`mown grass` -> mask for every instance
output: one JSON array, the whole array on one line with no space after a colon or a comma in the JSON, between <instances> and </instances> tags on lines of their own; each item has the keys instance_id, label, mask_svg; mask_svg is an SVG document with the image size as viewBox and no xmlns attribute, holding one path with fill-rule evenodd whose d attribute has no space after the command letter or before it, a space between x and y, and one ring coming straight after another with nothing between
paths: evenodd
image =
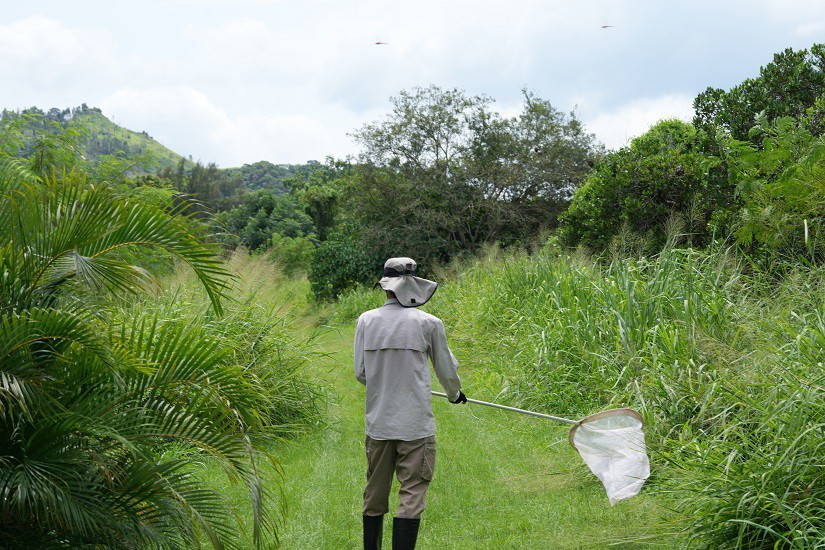
<instances>
[{"instance_id":1,"label":"mown grass","mask_svg":"<svg viewBox=\"0 0 825 550\"><path fill-rule=\"evenodd\" d=\"M645 496L610 507L601 485L567 444L567 426L477 406L455 406L436 399L438 453L436 475L430 489L419 541L419 548L454 548L468 546L479 548L603 548L612 545L618 548L660 547L661 541L651 543L646 536L660 529L668 514L653 497ZM287 505L282 542L283 548L358 548L361 544L361 505L366 463L364 452L363 399L364 391L352 375L352 326L340 327L340 332L330 333L325 344L336 362L327 380L335 398L329 409L330 427L285 446L277 453L284 471L284 492ZM468 393L475 389L475 370L469 367L461 370ZM390 548L390 517L385 524L385 547ZM392 494L391 510L397 506L397 496Z\"/></svg>"},{"instance_id":2,"label":"mown grass","mask_svg":"<svg viewBox=\"0 0 825 550\"><path fill-rule=\"evenodd\" d=\"M436 478L431 488L420 539L420 548L475 546L481 548L614 548L667 547L660 534L672 530L669 512L654 498L644 495L610 508L602 487L567 443L567 426L476 406L456 407L436 399L439 449ZM325 343L338 362L329 381L337 397L330 409L331 429L285 451L282 455L289 512L283 542L286 548L358 548L361 536L360 511L365 469L363 442L363 389L352 377L352 328L356 317L365 310L382 305L386 297L379 290L361 289L340 297L330 318L342 337ZM497 343L480 339L466 329L483 301L462 299L456 295L472 289L460 289L446 277L438 293L425 309L447 315L449 339L459 359L466 390L473 397L494 401L501 395L500 377L489 361L489 352ZM451 317L446 310L467 312L466 318ZM385 544L389 547L389 518Z\"/></svg>"}]
</instances>

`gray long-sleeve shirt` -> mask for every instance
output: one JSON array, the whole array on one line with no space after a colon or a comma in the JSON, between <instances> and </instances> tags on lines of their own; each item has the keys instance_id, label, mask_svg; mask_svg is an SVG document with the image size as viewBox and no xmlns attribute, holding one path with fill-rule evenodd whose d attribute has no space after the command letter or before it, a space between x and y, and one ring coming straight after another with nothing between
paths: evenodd
<instances>
[{"instance_id":1,"label":"gray long-sleeve shirt","mask_svg":"<svg viewBox=\"0 0 825 550\"><path fill-rule=\"evenodd\" d=\"M431 380L428 357L432 362L436 376L452 401L458 398L461 385L457 372L458 364L448 345L443 322L435 316L414 308L405 308L395 299L388 299L382 307L365 312L359 318L356 325L354 349L355 376L366 388L366 432L372 439L409 441L435 435L435 422L431 401Z\"/></svg>"}]
</instances>

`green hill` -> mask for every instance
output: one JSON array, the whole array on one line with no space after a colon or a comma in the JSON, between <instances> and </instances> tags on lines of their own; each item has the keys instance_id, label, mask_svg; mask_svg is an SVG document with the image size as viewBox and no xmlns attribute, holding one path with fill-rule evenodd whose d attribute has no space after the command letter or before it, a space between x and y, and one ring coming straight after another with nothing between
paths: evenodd
<instances>
[{"instance_id":1,"label":"green hill","mask_svg":"<svg viewBox=\"0 0 825 550\"><path fill-rule=\"evenodd\" d=\"M84 161L94 167L105 157L112 156L136 162L137 167L131 174L157 173L170 169L176 172L182 161L187 172L195 166L195 162L176 153L155 140L145 131L138 132L121 127L107 118L100 109L83 104L79 107L62 109L54 108L45 111L35 106L21 111L0 110L0 131L15 121L21 122L19 150L12 152L17 156L28 158L34 153L35 134L51 133L55 134L70 127L80 130L81 138L71 145L78 150ZM229 177L239 177L247 190L270 189L280 194L288 191L284 180L301 175L306 178L310 172L322 166L315 160L302 165L276 164L262 160L242 167L218 169Z\"/></svg>"},{"instance_id":2,"label":"green hill","mask_svg":"<svg viewBox=\"0 0 825 550\"><path fill-rule=\"evenodd\" d=\"M167 167L174 168L183 160L185 164L189 165L193 163L161 144L150 136L147 132L136 132L122 127L112 122L97 108L89 108L74 117L77 123L85 128L88 133L85 140L85 154L88 161L95 162L103 155L118 155L133 159L144 157L150 160L148 171L156 171Z\"/></svg>"},{"instance_id":3,"label":"green hill","mask_svg":"<svg viewBox=\"0 0 825 550\"><path fill-rule=\"evenodd\" d=\"M182 160L187 167L192 167L194 163L164 146L154 139L146 132L136 132L119 126L108 119L100 109L84 104L77 108L61 110L53 107L47 111L34 107L18 112L2 110L2 121L4 126L22 117L26 119L18 156L28 157L33 153L36 133L56 133L71 126L80 130L82 136L77 144L84 159L93 166L109 155L134 161L137 167L135 172L142 173L156 172L165 168L176 168Z\"/></svg>"}]
</instances>

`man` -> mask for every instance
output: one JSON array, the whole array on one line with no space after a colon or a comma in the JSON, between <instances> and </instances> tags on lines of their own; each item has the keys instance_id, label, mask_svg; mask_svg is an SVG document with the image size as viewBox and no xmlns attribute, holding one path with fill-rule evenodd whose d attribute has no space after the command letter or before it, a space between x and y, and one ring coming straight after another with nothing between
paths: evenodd
<instances>
[{"instance_id":1,"label":"man","mask_svg":"<svg viewBox=\"0 0 825 550\"><path fill-rule=\"evenodd\" d=\"M437 377L452 403L466 403L457 372L458 364L448 345L443 322L435 316L416 309L430 299L437 288L437 283L415 276L416 262L409 258L391 258L385 262L383 278L377 283L388 295L384 306L363 313L357 321L354 346L355 376L366 388L366 451L368 466L363 511L364 547L370 550L381 549L383 517L388 511L392 476L396 474L400 484L398 513L393 522L393 550L414 549L427 489L432 478L435 464L435 422L431 401L431 380L428 362L429 357Z\"/></svg>"}]
</instances>

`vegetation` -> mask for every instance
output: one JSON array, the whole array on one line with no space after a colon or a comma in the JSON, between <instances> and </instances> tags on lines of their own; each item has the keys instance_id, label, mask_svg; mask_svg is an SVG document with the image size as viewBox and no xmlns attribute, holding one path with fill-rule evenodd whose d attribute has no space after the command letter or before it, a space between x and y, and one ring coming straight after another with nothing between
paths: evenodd
<instances>
[{"instance_id":1,"label":"vegetation","mask_svg":"<svg viewBox=\"0 0 825 550\"><path fill-rule=\"evenodd\" d=\"M216 218L218 223L227 229L234 238L234 244L241 242L252 251L271 243L272 236L276 234L283 237L296 238L314 236L312 220L289 195L275 193L269 190L259 190L245 196L243 204L228 212L223 212Z\"/></svg>"},{"instance_id":2,"label":"vegetation","mask_svg":"<svg viewBox=\"0 0 825 550\"><path fill-rule=\"evenodd\" d=\"M796 258L821 246L821 184L815 170L822 142L821 108L825 90L822 67L823 45L815 45L808 51L786 50L760 71L760 78L751 79L727 92L709 89L698 96L695 102L697 114L692 126L672 120L658 123L628 147L608 154L576 192L567 212L563 213L559 235L564 245L604 250L625 231L648 238L652 251L664 245L666 224L675 219L686 228L685 237L689 244L704 246L714 235L720 239L734 233L738 245L759 262L780 258Z\"/></svg>"},{"instance_id":3,"label":"vegetation","mask_svg":"<svg viewBox=\"0 0 825 550\"><path fill-rule=\"evenodd\" d=\"M229 171L180 159L155 173L139 172L130 143L91 141L81 119L103 117L97 110L4 113L0 146L0 299L3 365L0 369L0 544L8 546L167 546L275 544L280 533L299 546L341 548L357 544L357 509L350 491L354 464L361 418L351 378L320 367L316 324L332 323L326 350L346 363L352 322L360 312L384 302L381 293L368 290L386 257L407 254L443 286L427 309L444 319L473 395L573 418L612 406L631 405L643 413L654 472L643 496L603 513L585 471L563 478L569 494L528 494L519 479L535 481L536 471L486 463L486 452L464 456L474 440L534 462L539 456L503 440L515 423L493 433L449 421L442 424L463 447L448 451L447 476L477 475L467 486L450 482L432 517L432 544L483 543L495 548L552 541L556 546L652 545L719 548L819 548L825 546L824 423L825 173L823 44L804 51L784 50L754 77L728 91L708 89L697 97L693 123L662 120L625 148L606 154L576 119L526 91L521 115L508 119L493 112L490 98L432 86L400 92L388 117L354 132L363 149L359 158L295 166L258 163ZM274 455L286 460L285 495L312 512L280 529L273 499L279 468ZM286 449L282 439L323 423L324 390L306 377L308 371L335 393L336 430L325 430ZM611 526L608 533L585 523L570 524L579 538L535 529L548 517L566 518L570 511ZM558 450L559 441L522 428L556 472L574 469ZM466 513L473 536L456 535L450 519ZM333 510L335 529L324 529L316 518ZM90 144L102 153L91 163L83 152ZM626 527L643 525L641 536Z\"/></svg>"},{"instance_id":4,"label":"vegetation","mask_svg":"<svg viewBox=\"0 0 825 550\"><path fill-rule=\"evenodd\" d=\"M129 547L199 545L234 546L243 540L231 510L236 505L202 483L193 466L203 459L217 463L230 481L245 488L251 512L248 536L258 542L277 535L274 484L261 478L260 465L272 460L266 442L291 432L317 410L310 386L295 383L305 345L287 336L275 309L255 313L260 303L226 311L223 303L230 294L231 274L221 264L214 246L206 244L204 228L180 211L121 197L107 184L90 181L82 172L59 172L41 180L30 168L40 161L5 158L0 176L0 259L4 275L0 289L2 375L0 379L0 487L4 496L0 505L0 543L5 547ZM187 265L205 294L203 306L173 298L153 305L140 299L160 284L134 260L142 257L132 249L163 251Z\"/></svg>"},{"instance_id":5,"label":"vegetation","mask_svg":"<svg viewBox=\"0 0 825 550\"><path fill-rule=\"evenodd\" d=\"M181 161L190 166L194 163L185 159L154 140L145 132L136 132L125 129L113 123L103 115L100 109L83 105L73 109L64 109L52 108L46 111L33 107L20 112L3 111L1 119L4 126L20 118L28 120L27 129L19 155L27 159L36 154L38 137L43 134L57 135L69 128L82 132L83 138L77 148L82 148L84 168L89 171L100 164L105 165L119 159L129 173L143 173L149 168L159 169L176 167Z\"/></svg>"},{"instance_id":6,"label":"vegetation","mask_svg":"<svg viewBox=\"0 0 825 550\"><path fill-rule=\"evenodd\" d=\"M240 168L230 168L226 170L230 177L238 174L245 188L250 190L269 189L278 194L288 193L289 189L288 181L292 178L300 177L304 174L308 173L322 166L316 161L311 161L304 165L276 165L266 161L261 161L245 165Z\"/></svg>"},{"instance_id":7,"label":"vegetation","mask_svg":"<svg viewBox=\"0 0 825 550\"><path fill-rule=\"evenodd\" d=\"M573 112L567 116L525 90L523 111L519 116L507 119L492 111L490 97L468 97L464 92L431 86L403 92L393 100L393 112L381 122L366 125L353 135L364 148L358 163L339 176L338 188L343 190L340 210L348 214L340 221L342 236L332 233L327 244L320 246L318 254L322 262L342 255L358 259L349 263L353 270L344 270L345 263L334 259L337 270L320 269L310 274L317 297L333 297L356 282L366 282L364 272L377 273L384 258L401 255L415 256L423 273L455 256L472 254L488 243L529 245L544 231L554 228L572 193L602 153L591 134L587 134ZM348 248L354 237L360 252Z\"/></svg>"},{"instance_id":8,"label":"vegetation","mask_svg":"<svg viewBox=\"0 0 825 550\"><path fill-rule=\"evenodd\" d=\"M708 223L715 213L730 204L733 194L725 189L715 189L708 181L708 166L712 161L699 152L697 134L692 126L677 120L658 122L642 136L634 139L629 147L607 155L587 178L583 186L576 190L575 197L569 208L561 215L562 227L558 236L568 245L583 245L596 250L604 250L622 229L643 237L655 250L665 242L667 221L676 213L683 214L689 237L694 244L702 244L708 240Z\"/></svg>"},{"instance_id":9,"label":"vegetation","mask_svg":"<svg viewBox=\"0 0 825 550\"><path fill-rule=\"evenodd\" d=\"M810 49L794 51L791 47L774 55L772 62L761 68L758 77L748 79L727 91L710 87L696 97L694 103L695 117L693 122L696 127L707 131L712 135L718 129L722 129L733 138L744 141L751 138L751 130L757 123L757 116L765 116L769 122L782 117L789 117L797 120L811 119L817 129L816 135L822 134L822 94L825 89L825 44L815 44Z\"/></svg>"},{"instance_id":10,"label":"vegetation","mask_svg":"<svg viewBox=\"0 0 825 550\"><path fill-rule=\"evenodd\" d=\"M500 548L525 549L672 548L672 541L650 540L670 516L659 497L646 493L610 507L603 489L567 442L567 425L469 404L460 408L434 397L438 445L436 474L429 491L417 548ZM329 408L335 425L280 448L278 454L284 470L284 493L289 506L281 539L284 548L341 549L362 546L360 509L366 463L364 455L364 390L351 374L353 323L342 307L355 315L385 300L379 289L345 293L335 307L334 330L324 336L324 347L335 361L323 375L335 407ZM485 347L469 340L470 334L448 328L448 337L460 363L460 373L469 397L491 401L496 400L496 387L486 387L487 369L483 356L473 351ZM445 305L454 298L452 281L439 278L443 285L426 307ZM384 548L392 548L388 517L384 530ZM397 494L391 496L390 509L397 507Z\"/></svg>"},{"instance_id":11,"label":"vegetation","mask_svg":"<svg viewBox=\"0 0 825 550\"><path fill-rule=\"evenodd\" d=\"M641 524L635 533L647 533L630 548L658 542L667 547L734 548L816 548L824 542L822 464L825 457L824 425L823 316L822 295L825 279L821 269L800 266L778 289L771 275L746 270L750 264L733 249L716 246L705 251L675 248L671 245L652 257L630 259L621 250L607 263L583 256L572 256L551 245L534 255L507 255L494 249L483 259L455 266L437 278L447 282L426 309L445 320L453 349L472 381L466 391L525 408L575 418L606 408L630 405L643 413L654 472L646 490L675 511L657 526ZM365 291L344 294L337 309L339 322L348 323L361 311L381 303L380 293ZM607 534L587 547L601 547L620 538ZM565 499L564 490L558 488L557 499Z\"/></svg>"},{"instance_id":12,"label":"vegetation","mask_svg":"<svg viewBox=\"0 0 825 550\"><path fill-rule=\"evenodd\" d=\"M825 544L823 464L823 434L822 271L822 143L818 111L822 96L817 45L810 54L786 51L746 86L755 97L773 97L779 74L799 74L804 84L788 86L776 109L741 115L750 121L744 136L719 121L697 126L674 121L662 121L626 148L606 155L575 193L570 209L561 216L560 243L597 251L592 258L584 251L574 255L552 238L539 254L491 256L489 260L453 264L441 277L458 281L444 288L429 308L453 328L457 355L485 368L473 379L503 400L552 413L584 414L606 407L631 405L644 413L656 472L647 489L674 507L676 514L663 529L662 539L677 538L678 545L714 548L816 548ZM344 319L376 302L358 291L339 300L339 313ZM718 105L717 114L761 104L750 101Z\"/></svg>"}]
</instances>

